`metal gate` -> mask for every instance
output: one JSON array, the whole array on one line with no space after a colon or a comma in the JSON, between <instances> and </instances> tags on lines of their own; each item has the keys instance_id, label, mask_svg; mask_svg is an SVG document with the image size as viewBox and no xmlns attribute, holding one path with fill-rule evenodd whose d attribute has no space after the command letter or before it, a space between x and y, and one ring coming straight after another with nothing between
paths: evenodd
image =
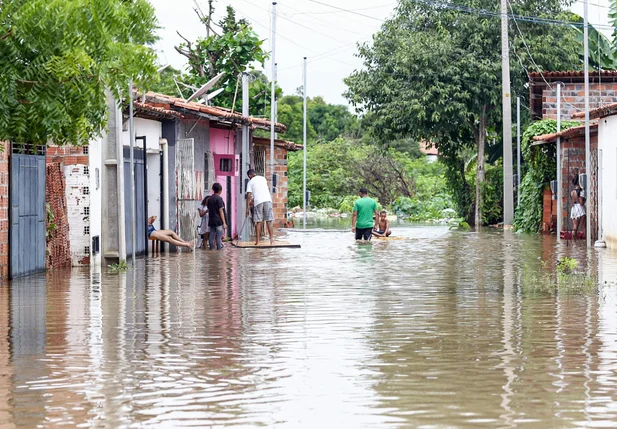
<instances>
[{"instance_id":1,"label":"metal gate","mask_svg":"<svg viewBox=\"0 0 617 429\"><path fill-rule=\"evenodd\" d=\"M46 170L44 154L40 155L27 155L13 153L11 157L10 188L10 235L9 240L10 260L9 273L10 279L45 271L46 267L45 255L46 251L46 215L45 200Z\"/></svg>"},{"instance_id":2,"label":"metal gate","mask_svg":"<svg viewBox=\"0 0 617 429\"><path fill-rule=\"evenodd\" d=\"M145 208L146 202L145 198L144 177L144 152L142 149L134 148L134 167L135 189L135 205L136 227L136 256L144 255L146 251L146 243L144 237L147 226ZM126 241L127 257L132 256L133 252L132 241L131 195L130 148L124 146L124 180L125 188L124 197L126 213L125 220Z\"/></svg>"}]
</instances>

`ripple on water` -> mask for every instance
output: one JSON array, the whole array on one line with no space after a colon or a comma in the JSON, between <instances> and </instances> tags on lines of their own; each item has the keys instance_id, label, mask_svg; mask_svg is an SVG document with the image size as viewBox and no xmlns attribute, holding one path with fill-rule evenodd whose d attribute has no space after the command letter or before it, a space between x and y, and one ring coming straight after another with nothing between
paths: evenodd
<instances>
[{"instance_id":1,"label":"ripple on water","mask_svg":"<svg viewBox=\"0 0 617 429\"><path fill-rule=\"evenodd\" d=\"M125 274L91 274L87 271L57 272L25 279L0 287L0 427L54 427L61 424L89 427L368 427L548 427L612 426L617 419L617 292L608 285L592 296L530 296L520 291L522 271L567 254L583 260L587 250L578 245L563 247L550 238L517 236L497 231L461 233L441 227L399 227L394 232L402 239L357 245L348 231L286 232L286 239L303 245L301 249L226 249L222 252L169 255L139 260L136 269ZM593 251L587 268L598 273L601 282L617 280L617 254Z\"/></svg>"}]
</instances>

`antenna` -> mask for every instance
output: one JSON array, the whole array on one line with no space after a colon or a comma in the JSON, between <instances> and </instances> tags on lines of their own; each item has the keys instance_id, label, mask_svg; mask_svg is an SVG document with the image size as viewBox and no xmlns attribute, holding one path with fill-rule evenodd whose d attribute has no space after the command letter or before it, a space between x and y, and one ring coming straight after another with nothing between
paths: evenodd
<instances>
[{"instance_id":1,"label":"antenna","mask_svg":"<svg viewBox=\"0 0 617 429\"><path fill-rule=\"evenodd\" d=\"M225 88L221 88L209 94L205 97L205 101L207 105L210 100L211 100L225 90L223 89Z\"/></svg>"},{"instance_id":2,"label":"antenna","mask_svg":"<svg viewBox=\"0 0 617 429\"><path fill-rule=\"evenodd\" d=\"M220 73L204 85L192 95L188 98L187 102L190 102L199 97L205 93L215 85L225 74L226 73Z\"/></svg>"}]
</instances>

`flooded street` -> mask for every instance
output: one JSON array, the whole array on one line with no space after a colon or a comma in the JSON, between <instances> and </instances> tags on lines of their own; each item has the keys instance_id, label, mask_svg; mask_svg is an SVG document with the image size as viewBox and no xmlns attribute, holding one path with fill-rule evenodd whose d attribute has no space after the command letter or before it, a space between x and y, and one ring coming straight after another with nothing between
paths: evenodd
<instances>
[{"instance_id":1,"label":"flooded street","mask_svg":"<svg viewBox=\"0 0 617 429\"><path fill-rule=\"evenodd\" d=\"M552 239L493 231L479 233L450 231L444 227L406 227L393 230L402 239L357 245L350 232L289 231L282 239L303 245L301 249L235 249L228 246L220 253L200 251L140 259L134 272L97 274L76 270L20 280L0 287L0 427L55 427L59 425L108 428L147 427L405 428L486 427L615 427L617 416L617 253L585 249L582 243L567 247ZM598 276L600 291L591 295L527 295L520 287L524 271L567 254L585 262L588 251L591 263L580 267Z\"/></svg>"}]
</instances>

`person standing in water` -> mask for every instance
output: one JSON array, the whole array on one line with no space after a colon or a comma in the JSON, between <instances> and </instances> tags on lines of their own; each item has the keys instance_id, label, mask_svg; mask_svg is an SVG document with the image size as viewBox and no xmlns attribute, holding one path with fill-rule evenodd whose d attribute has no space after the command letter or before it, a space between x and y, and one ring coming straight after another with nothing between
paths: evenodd
<instances>
[{"instance_id":1,"label":"person standing in water","mask_svg":"<svg viewBox=\"0 0 617 429\"><path fill-rule=\"evenodd\" d=\"M372 236L374 224L373 219L379 219L379 213L377 203L374 199L368 197L368 190L364 187L359 190L360 197L354 204L353 208L352 223L352 232L355 232L355 239L369 241Z\"/></svg>"},{"instance_id":2,"label":"person standing in water","mask_svg":"<svg viewBox=\"0 0 617 429\"><path fill-rule=\"evenodd\" d=\"M247 186L247 205L246 216L249 217L249 208L252 204L254 208L253 215L253 220L256 225L256 240L255 244L258 245L260 240L261 228L265 220L270 238L270 245L274 244L272 223L274 219L272 204L272 200L266 179L262 176L256 175L255 169L250 169L247 173L250 180Z\"/></svg>"},{"instance_id":3,"label":"person standing in water","mask_svg":"<svg viewBox=\"0 0 617 429\"><path fill-rule=\"evenodd\" d=\"M223 200L220 195L222 192L222 185L219 183L214 183L212 187L213 195L208 199L207 204L210 231L209 236L209 245L211 250L214 250L215 242L216 240L216 246L217 250L221 250L223 247L222 239L224 238L227 227L225 212L225 205Z\"/></svg>"}]
</instances>

